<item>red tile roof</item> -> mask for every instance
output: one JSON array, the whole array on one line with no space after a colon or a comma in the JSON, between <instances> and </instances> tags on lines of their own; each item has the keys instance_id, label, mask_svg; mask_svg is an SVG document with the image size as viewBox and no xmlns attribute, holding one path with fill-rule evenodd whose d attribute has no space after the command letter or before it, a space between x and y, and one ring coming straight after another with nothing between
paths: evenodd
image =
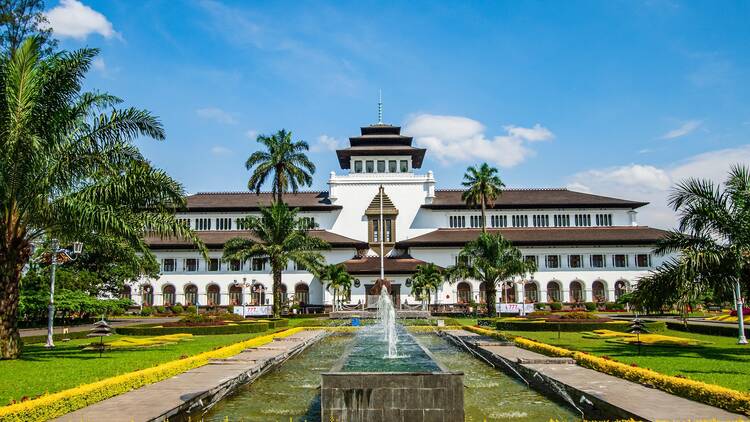
<instances>
[{"instance_id":1,"label":"red tile roof","mask_svg":"<svg viewBox=\"0 0 750 422\"><path fill-rule=\"evenodd\" d=\"M358 257L346 261L342 263L350 274L373 274L377 275L380 274L380 257ZM399 258L384 258L384 269L386 274L404 274L413 273L418 265L425 264L425 261L409 257L403 257Z\"/></svg>"},{"instance_id":2,"label":"red tile roof","mask_svg":"<svg viewBox=\"0 0 750 422\"><path fill-rule=\"evenodd\" d=\"M505 189L489 209L551 208L637 208L647 205L648 203L608 197L586 193L578 192L560 188L561 189ZM464 209L469 208L461 198L464 190L436 190L436 196L431 204L422 205L422 208L433 209Z\"/></svg>"},{"instance_id":3,"label":"red tile roof","mask_svg":"<svg viewBox=\"0 0 750 422\"><path fill-rule=\"evenodd\" d=\"M261 192L258 196L253 192L202 192L187 197L187 210L192 211L256 211L262 206L269 206L273 195L269 192ZM328 197L328 192L299 192L297 193L286 193L283 197L284 202L293 208L299 208L304 211L329 211L341 209L341 206L332 205Z\"/></svg>"}]
</instances>

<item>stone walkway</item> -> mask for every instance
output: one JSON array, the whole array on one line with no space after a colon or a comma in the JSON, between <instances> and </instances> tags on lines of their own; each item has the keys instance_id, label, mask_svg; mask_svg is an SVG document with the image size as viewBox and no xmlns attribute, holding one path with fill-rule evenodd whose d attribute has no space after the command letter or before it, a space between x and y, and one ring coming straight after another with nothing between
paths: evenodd
<instances>
[{"instance_id":1,"label":"stone walkway","mask_svg":"<svg viewBox=\"0 0 750 422\"><path fill-rule=\"evenodd\" d=\"M55 421L88 422L121 422L162 421L169 417L191 410L197 410L222 398L240 385L255 379L279 363L300 352L324 336L324 330L301 331L286 338L279 338L268 344L246 350L230 358L212 361L208 364L173 377L111 398L60 417Z\"/></svg>"},{"instance_id":2,"label":"stone walkway","mask_svg":"<svg viewBox=\"0 0 750 422\"><path fill-rule=\"evenodd\" d=\"M602 413L615 412L648 421L691 421L700 420L739 421L746 420L745 416L736 414L714 407L679 397L671 394L576 365L570 358L552 358L510 345L504 345L496 340L461 330L448 330L447 335L456 339L495 363L502 359L523 375L531 383L544 387L544 383L552 392L561 387L569 394L576 405L586 411L589 407L593 412L598 408ZM497 369L506 369L501 362ZM542 377L553 382L542 382Z\"/></svg>"}]
</instances>

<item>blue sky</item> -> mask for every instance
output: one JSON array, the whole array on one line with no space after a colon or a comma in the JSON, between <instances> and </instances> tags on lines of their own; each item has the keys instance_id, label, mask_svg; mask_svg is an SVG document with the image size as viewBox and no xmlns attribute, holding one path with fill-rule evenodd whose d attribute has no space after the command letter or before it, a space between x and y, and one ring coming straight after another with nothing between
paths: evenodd
<instances>
[{"instance_id":1,"label":"blue sky","mask_svg":"<svg viewBox=\"0 0 750 422\"><path fill-rule=\"evenodd\" d=\"M385 120L415 136L415 143L429 148L422 171L434 170L440 187L458 187L466 166L486 160L497 166L509 187L563 187L652 202L641 214L642 223L668 227L674 221L663 200L674 182L692 176L721 179L730 163L750 161L750 2L677 1L455 2L335 2L101 1L53 0L47 4L50 22L63 48L99 47L102 51L87 81L89 88L103 90L125 98L128 104L149 109L161 118L169 135L165 143L142 141L142 149L150 159L183 183L189 192L245 189L248 174L242 163L255 148L254 135L285 128L311 144L318 169L313 188L324 190L329 171L340 172L333 150L376 119L378 89L383 91Z\"/></svg>"}]
</instances>

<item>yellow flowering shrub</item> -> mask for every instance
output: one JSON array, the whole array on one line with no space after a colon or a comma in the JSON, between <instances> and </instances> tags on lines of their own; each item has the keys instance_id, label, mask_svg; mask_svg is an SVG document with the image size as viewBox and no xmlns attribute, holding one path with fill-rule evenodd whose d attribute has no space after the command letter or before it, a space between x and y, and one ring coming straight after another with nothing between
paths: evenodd
<instances>
[{"instance_id":1,"label":"yellow flowering shrub","mask_svg":"<svg viewBox=\"0 0 750 422\"><path fill-rule=\"evenodd\" d=\"M295 334L303 329L293 328L277 333L258 337L182 359L169 362L145 369L131 372L55 393L45 395L35 399L14 404L0 408L0 421L45 421L109 398L152 383L158 382L197 367L203 366L213 359L226 358L237 354L248 348L255 347L271 342L275 338L282 338Z\"/></svg>"},{"instance_id":2,"label":"yellow flowering shrub","mask_svg":"<svg viewBox=\"0 0 750 422\"><path fill-rule=\"evenodd\" d=\"M640 340L641 344L648 345L673 346L692 346L704 344L708 344L708 342L683 337L679 337L657 334L640 334ZM607 339L608 342L627 344L637 344L639 337L635 334L620 332L609 330L595 330L588 333L583 333L583 338L600 339Z\"/></svg>"},{"instance_id":3,"label":"yellow flowering shrub","mask_svg":"<svg viewBox=\"0 0 750 422\"><path fill-rule=\"evenodd\" d=\"M186 340L191 340L193 336L192 334L183 333L179 334L174 334L144 338L128 337L124 337L112 342L107 343L106 346L113 349L124 348L148 347L175 343Z\"/></svg>"}]
</instances>

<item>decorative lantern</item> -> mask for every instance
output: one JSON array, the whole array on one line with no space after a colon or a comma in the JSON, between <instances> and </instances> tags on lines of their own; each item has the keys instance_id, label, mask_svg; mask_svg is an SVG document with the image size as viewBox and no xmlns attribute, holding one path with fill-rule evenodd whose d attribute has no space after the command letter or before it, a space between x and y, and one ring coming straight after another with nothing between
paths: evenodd
<instances>
[{"instance_id":1,"label":"decorative lantern","mask_svg":"<svg viewBox=\"0 0 750 422\"><path fill-rule=\"evenodd\" d=\"M87 337L100 337L100 343L95 347L99 350L99 354L101 358L101 356L104 349L103 340L103 336L111 336L111 326L103 319L93 324L93 327Z\"/></svg>"}]
</instances>

